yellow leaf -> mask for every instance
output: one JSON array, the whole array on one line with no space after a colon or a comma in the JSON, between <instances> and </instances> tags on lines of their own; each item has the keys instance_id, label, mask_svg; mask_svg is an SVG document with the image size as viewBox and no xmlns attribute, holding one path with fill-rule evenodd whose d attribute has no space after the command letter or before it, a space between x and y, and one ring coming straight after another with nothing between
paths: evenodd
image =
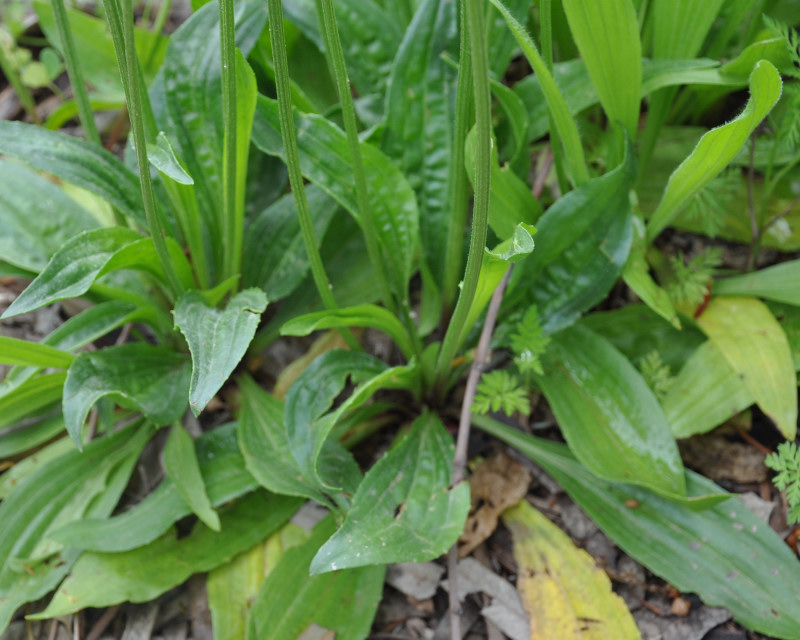
<instances>
[{"instance_id":1,"label":"yellow leaf","mask_svg":"<svg viewBox=\"0 0 800 640\"><path fill-rule=\"evenodd\" d=\"M512 532L514 554L518 567L517 588L530 618L531 628L530 640L636 640L642 638L623 600L612 591L609 578L586 552L575 547L569 537L528 503L523 501L503 514L503 521Z\"/></svg>"}]
</instances>

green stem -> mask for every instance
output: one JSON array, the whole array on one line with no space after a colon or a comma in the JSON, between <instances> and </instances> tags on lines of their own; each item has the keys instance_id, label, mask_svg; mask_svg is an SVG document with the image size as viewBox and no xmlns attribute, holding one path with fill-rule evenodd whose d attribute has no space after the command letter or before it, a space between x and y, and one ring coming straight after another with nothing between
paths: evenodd
<instances>
[{"instance_id":1,"label":"green stem","mask_svg":"<svg viewBox=\"0 0 800 640\"><path fill-rule=\"evenodd\" d=\"M540 20L540 43L545 64L548 70L552 73L554 60L553 54L552 19L552 0L540 0L539 8ZM559 187L562 194L569 192L569 184L565 161L564 152L552 113L548 110L549 133L551 149Z\"/></svg>"},{"instance_id":2,"label":"green stem","mask_svg":"<svg viewBox=\"0 0 800 640\"><path fill-rule=\"evenodd\" d=\"M466 27L472 53L471 64L476 120L475 194L474 199L470 244L463 284L452 318L445 335L435 370L435 390L439 397L443 394L452 361L460 345L460 338L477 288L487 236L490 180L491 126L491 101L487 46L484 27L483 1L479 0L464 0L466 7L466 25L462 24L462 30Z\"/></svg>"},{"instance_id":3,"label":"green stem","mask_svg":"<svg viewBox=\"0 0 800 640\"><path fill-rule=\"evenodd\" d=\"M126 97L138 166L147 224L169 288L175 297L182 293L183 289L170 258L166 243L166 234L161 214L156 201L151 179L149 163L146 150L145 115L143 103L139 64L135 47L131 0L114 0L106 5L113 6L119 20L115 25L122 28L115 39L116 52L122 73L128 79L124 83L126 90ZM119 41L123 45L121 50L116 47Z\"/></svg>"},{"instance_id":4,"label":"green stem","mask_svg":"<svg viewBox=\"0 0 800 640\"><path fill-rule=\"evenodd\" d=\"M98 145L102 145L100 136L94 118L79 62L76 53L72 34L63 0L52 0L52 6L56 25L62 45L62 51L64 55L68 74L75 98L80 120L88 140Z\"/></svg>"},{"instance_id":5,"label":"green stem","mask_svg":"<svg viewBox=\"0 0 800 640\"><path fill-rule=\"evenodd\" d=\"M308 255L310 267L315 285L326 308L331 309L337 308L331 285L324 268L314 232L299 160L299 155L290 94L288 61L283 22L283 13L281 0L268 0L269 24L275 72L275 81L279 110L281 134L285 149L289 181L298 212L298 218L305 247ZM346 330L340 331L350 347L357 350L362 349L350 331Z\"/></svg>"},{"instance_id":6,"label":"green stem","mask_svg":"<svg viewBox=\"0 0 800 640\"><path fill-rule=\"evenodd\" d=\"M449 317L457 297L459 279L462 273L463 253L469 196L469 182L465 167L465 145L467 136L473 120L473 92L469 77L471 66L471 52L469 39L462 29L459 57L459 77L457 88L455 118L453 134L453 148L450 168L449 187L450 219L447 234L442 296L444 309L443 318ZM466 24L465 3L461 1L460 22Z\"/></svg>"}]
</instances>

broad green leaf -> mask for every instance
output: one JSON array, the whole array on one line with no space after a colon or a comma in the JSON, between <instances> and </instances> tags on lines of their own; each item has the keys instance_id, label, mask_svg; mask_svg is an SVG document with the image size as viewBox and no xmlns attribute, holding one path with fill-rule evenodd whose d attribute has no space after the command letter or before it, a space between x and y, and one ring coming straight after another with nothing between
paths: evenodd
<instances>
[{"instance_id":1,"label":"broad green leaf","mask_svg":"<svg viewBox=\"0 0 800 640\"><path fill-rule=\"evenodd\" d=\"M650 242L666 227L697 192L724 169L747 141L753 131L769 112L780 97L782 89L781 77L776 68L767 61L762 61L754 68L750 78L750 98L742 113L733 120L708 132L701 138L693 152L675 171L670 177L659 205L651 217L647 229L647 238Z\"/></svg>"},{"instance_id":2,"label":"broad green leaf","mask_svg":"<svg viewBox=\"0 0 800 640\"><path fill-rule=\"evenodd\" d=\"M148 145L147 154L150 163L163 174L167 176L176 182L183 185L194 185L194 180L185 170L175 153L174 149L165 133L162 131L158 133L155 144Z\"/></svg>"},{"instance_id":3,"label":"broad green leaf","mask_svg":"<svg viewBox=\"0 0 800 640\"><path fill-rule=\"evenodd\" d=\"M44 374L30 379L19 386L0 397L0 429L11 426L26 416L33 415L38 411L47 407L61 398L65 381L68 373L62 372Z\"/></svg>"},{"instance_id":4,"label":"broad green leaf","mask_svg":"<svg viewBox=\"0 0 800 640\"><path fill-rule=\"evenodd\" d=\"M53 532L52 537L66 546L104 552L127 551L148 544L160 536L175 522L193 512L180 495L174 482L167 476L159 486L142 501L128 511L104 520L88 518L72 523ZM228 423L202 435L194 442L202 476L212 506L220 507L257 487L258 483L245 469L245 463L237 447L236 428L235 423Z\"/></svg>"},{"instance_id":5,"label":"broad green leaf","mask_svg":"<svg viewBox=\"0 0 800 640\"><path fill-rule=\"evenodd\" d=\"M449 0L425 0L419 6L395 56L386 92L385 111L386 116L380 147L402 170L417 197L420 217L420 231L424 255L437 283L441 284L444 272L444 252L450 215L448 199L455 117L456 71L441 58L446 52L455 57L458 51L457 4Z\"/></svg>"},{"instance_id":6,"label":"broad green leaf","mask_svg":"<svg viewBox=\"0 0 800 640\"><path fill-rule=\"evenodd\" d=\"M309 567L313 557L323 542L333 532L335 525L333 518L328 517L316 525L308 541L287 551L264 582L251 610L247 625L246 640L295 640L314 623L333 634L337 640L360 640L368 636L378 605L381 600L386 569L384 565L362 567L317 575L309 575Z\"/></svg>"},{"instance_id":7,"label":"broad green leaf","mask_svg":"<svg viewBox=\"0 0 800 640\"><path fill-rule=\"evenodd\" d=\"M52 460L65 454L74 449L74 445L69 438L61 437L39 449L18 462L0 476L0 500L4 500L30 475ZM63 431L63 419L60 428L56 433ZM46 439L52 440L52 436Z\"/></svg>"},{"instance_id":8,"label":"broad green leaf","mask_svg":"<svg viewBox=\"0 0 800 640\"><path fill-rule=\"evenodd\" d=\"M196 291L187 292L178 301L174 311L175 325L185 335L192 357L192 371L189 398L190 407L195 416L200 413L229 377L249 346L267 303L266 295L259 289L247 289L233 296L222 311L209 307L200 293Z\"/></svg>"},{"instance_id":9,"label":"broad green leaf","mask_svg":"<svg viewBox=\"0 0 800 640\"><path fill-rule=\"evenodd\" d=\"M0 121L0 153L23 160L36 169L47 172L98 195L126 215L140 223L145 224L143 207L138 177L112 154L101 147L69 135L48 131L41 127L12 121Z\"/></svg>"},{"instance_id":10,"label":"broad green leaf","mask_svg":"<svg viewBox=\"0 0 800 640\"><path fill-rule=\"evenodd\" d=\"M723 0L654 0L652 9L653 13L653 53L655 58L691 58L696 56L722 5Z\"/></svg>"},{"instance_id":11,"label":"broad green leaf","mask_svg":"<svg viewBox=\"0 0 800 640\"><path fill-rule=\"evenodd\" d=\"M636 138L639 117L642 74L638 19L631 0L614 0L602 2L583 2L579 0L565 0L563 4L571 31L607 116L612 123L618 121L622 123L632 140Z\"/></svg>"},{"instance_id":12,"label":"broad green leaf","mask_svg":"<svg viewBox=\"0 0 800 640\"><path fill-rule=\"evenodd\" d=\"M384 362L364 353L335 350L323 354L307 367L292 385L286 395L285 422L291 450L304 476L313 480L320 488L354 490L354 488L336 484L346 478L328 476L330 471L320 464L324 445L337 422L346 412L363 404L379 389L403 388L408 389L414 384L417 373L414 366L389 368ZM353 384L360 383L348 399L331 412L330 408L349 380Z\"/></svg>"},{"instance_id":13,"label":"broad green leaf","mask_svg":"<svg viewBox=\"0 0 800 640\"><path fill-rule=\"evenodd\" d=\"M370 144L363 141L361 148L369 191L371 209L392 288L401 300L407 297L407 289L419 240L419 214L414 193L405 177L386 155ZM295 112L301 168L304 176L321 188L358 219L358 208L355 198L353 169L344 132L325 118L311 114L302 114ZM285 158L276 101L260 95L253 128L253 142L265 153Z\"/></svg>"},{"instance_id":14,"label":"broad green leaf","mask_svg":"<svg viewBox=\"0 0 800 640\"><path fill-rule=\"evenodd\" d=\"M60 415L46 417L23 427L12 428L4 431L0 436L0 459L9 458L18 454L35 448L52 440L64 431L64 422L62 417Z\"/></svg>"},{"instance_id":15,"label":"broad green leaf","mask_svg":"<svg viewBox=\"0 0 800 640\"><path fill-rule=\"evenodd\" d=\"M406 358L411 358L414 352L413 346L405 328L395 315L382 307L367 304L351 307L317 312L300 316L288 322L281 327L281 335L304 336L318 330L340 327L356 326L363 327L370 327L382 331L392 338Z\"/></svg>"},{"instance_id":16,"label":"broad green leaf","mask_svg":"<svg viewBox=\"0 0 800 640\"><path fill-rule=\"evenodd\" d=\"M184 501L206 526L215 531L220 531L220 522L218 514L213 508L208 497L199 465L193 440L180 423L176 423L172 428L163 453L163 461L166 474L173 482Z\"/></svg>"},{"instance_id":17,"label":"broad green leaf","mask_svg":"<svg viewBox=\"0 0 800 640\"><path fill-rule=\"evenodd\" d=\"M285 410L284 403L261 389L246 375L239 380L242 397L241 412L239 416L238 441L247 469L262 486L275 493L310 498L322 504L330 504L330 499L320 488L313 478L305 476L299 464L293 456L284 420ZM357 486L361 478L361 473L352 456L335 440L330 439L324 444L321 458L325 477L335 478L338 474L341 486Z\"/></svg>"},{"instance_id":18,"label":"broad green leaf","mask_svg":"<svg viewBox=\"0 0 800 640\"><path fill-rule=\"evenodd\" d=\"M0 161L0 225L4 229L0 239L0 259L21 268L36 272L41 271L55 252L72 237L81 232L98 226L97 220L74 200L65 194L63 190L31 170L7 161Z\"/></svg>"},{"instance_id":19,"label":"broad green leaf","mask_svg":"<svg viewBox=\"0 0 800 640\"><path fill-rule=\"evenodd\" d=\"M490 0L491 4L502 14L533 70L540 82L549 109L563 146L575 186L579 186L586 182L589 178L583 149L576 124L571 115L569 108L554 79L537 49L535 44L525 29L509 11L500 0Z\"/></svg>"},{"instance_id":20,"label":"broad green leaf","mask_svg":"<svg viewBox=\"0 0 800 640\"><path fill-rule=\"evenodd\" d=\"M800 305L800 260L793 260L753 272L715 281L712 290L714 294L734 296L755 296L778 302L782 302L793 305Z\"/></svg>"},{"instance_id":21,"label":"broad green leaf","mask_svg":"<svg viewBox=\"0 0 800 640\"><path fill-rule=\"evenodd\" d=\"M685 495L684 471L678 450L661 407L642 377L629 361L603 338L580 325L575 325L552 336L547 352L541 358L545 374L535 378L552 409L567 442L579 460L600 477L613 481L633 483L667 495Z\"/></svg>"},{"instance_id":22,"label":"broad green leaf","mask_svg":"<svg viewBox=\"0 0 800 640\"><path fill-rule=\"evenodd\" d=\"M107 273L124 269L135 269L149 272L161 280L165 280L162 267L152 239L148 237L137 240L120 248L97 273L95 277L97 278ZM171 262L181 284L186 289L194 288L194 281L191 267L182 249L173 238L167 236L166 243Z\"/></svg>"},{"instance_id":23,"label":"broad green leaf","mask_svg":"<svg viewBox=\"0 0 800 640\"><path fill-rule=\"evenodd\" d=\"M17 297L0 318L7 318L28 312L62 299L79 296L85 293L117 251L143 238L140 234L130 229L118 227L87 231L69 240L62 248L57 251L45 268L29 286Z\"/></svg>"},{"instance_id":24,"label":"broad green leaf","mask_svg":"<svg viewBox=\"0 0 800 640\"><path fill-rule=\"evenodd\" d=\"M257 492L247 496L233 505L220 510L221 532L215 532L198 522L189 536L178 539L174 531L143 547L129 551L111 554L92 552L83 553L44 611L34 616L38 619L57 617L89 607L106 607L124 602L146 602L182 583L193 574L211 570L261 541L286 521L301 504L297 499Z\"/></svg>"},{"instance_id":25,"label":"broad green leaf","mask_svg":"<svg viewBox=\"0 0 800 640\"><path fill-rule=\"evenodd\" d=\"M754 397L720 350L712 341L707 341L698 347L680 370L667 394L662 401L662 406L675 438L685 438L710 431L754 403Z\"/></svg>"},{"instance_id":26,"label":"broad green leaf","mask_svg":"<svg viewBox=\"0 0 800 640\"><path fill-rule=\"evenodd\" d=\"M41 367L67 368L74 358L71 354L56 348L33 342L5 336L0 336L0 363L10 365L19 365Z\"/></svg>"},{"instance_id":27,"label":"broad green leaf","mask_svg":"<svg viewBox=\"0 0 800 640\"><path fill-rule=\"evenodd\" d=\"M321 547L311 563L310 572L314 574L374 564L429 561L446 552L458 540L470 508L469 484L463 482L451 489L454 448L452 438L435 415L427 413L413 422L410 432L367 472L354 497L341 528Z\"/></svg>"},{"instance_id":28,"label":"broad green leaf","mask_svg":"<svg viewBox=\"0 0 800 640\"><path fill-rule=\"evenodd\" d=\"M507 306L537 305L545 331L553 332L571 324L584 312L602 300L616 282L628 257L632 241L632 216L628 192L635 175L635 161L630 148L622 164L612 172L590 181L558 200L537 222L537 251L512 273Z\"/></svg>"},{"instance_id":29,"label":"broad green leaf","mask_svg":"<svg viewBox=\"0 0 800 640\"><path fill-rule=\"evenodd\" d=\"M137 408L152 422L158 425L170 424L180 418L185 410L188 395L190 374L188 359L183 355L166 348L142 343L129 343L92 352L81 353L69 368L64 386L63 409L67 431L80 449L82 445L81 436L82 426L91 408L101 398L110 395L124 406Z\"/></svg>"},{"instance_id":30,"label":"broad green leaf","mask_svg":"<svg viewBox=\"0 0 800 640\"><path fill-rule=\"evenodd\" d=\"M797 640L800 626L800 612L796 604L800 598L800 565L797 558L778 535L734 497L699 512L681 502L668 499L639 487L602 481L579 464L564 446L526 435L489 419L481 419L476 424L532 458L553 476L599 527L628 554L682 592L696 593L706 605L726 607L744 626L757 632L790 640ZM690 471L687 475L688 496L701 496L722 491L714 483Z\"/></svg>"},{"instance_id":31,"label":"broad green leaf","mask_svg":"<svg viewBox=\"0 0 800 640\"><path fill-rule=\"evenodd\" d=\"M793 440L796 436L798 413L797 380L791 350L785 333L766 305L754 298L724 297L714 297L697 320L699 325L717 347L740 378L758 406L769 417L788 440Z\"/></svg>"},{"instance_id":32,"label":"broad green leaf","mask_svg":"<svg viewBox=\"0 0 800 640\"><path fill-rule=\"evenodd\" d=\"M44 465L25 479L0 505L0 629L4 629L15 612L22 604L39 599L57 586L80 554L79 549L51 547L56 556L45 562L25 562L41 543L48 540L55 523L59 526L82 517L107 517L114 508L126 485L142 448L152 433L151 429L138 424L106 437L97 439L88 444L83 453L72 450Z\"/></svg>"},{"instance_id":33,"label":"broad green leaf","mask_svg":"<svg viewBox=\"0 0 800 640\"><path fill-rule=\"evenodd\" d=\"M531 630L531 640L548 640L552 638L583 640L610 638L617 640L640 640L641 636L634 620L624 600L614 592L608 575L596 566L594 558L587 552L575 546L570 537L525 500L503 512L503 522L510 530L513 540L513 552L518 568L517 586L524 608L535 622Z\"/></svg>"}]
</instances>

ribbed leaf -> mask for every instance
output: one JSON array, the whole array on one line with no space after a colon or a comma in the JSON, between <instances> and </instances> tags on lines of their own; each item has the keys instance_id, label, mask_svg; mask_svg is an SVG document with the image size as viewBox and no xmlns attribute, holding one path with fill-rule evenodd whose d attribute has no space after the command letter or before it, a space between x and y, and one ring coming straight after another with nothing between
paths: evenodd
<instances>
[{"instance_id":1,"label":"ribbed leaf","mask_svg":"<svg viewBox=\"0 0 800 640\"><path fill-rule=\"evenodd\" d=\"M41 367L67 368L75 357L61 350L42 344L5 336L0 336L0 363L10 365L17 365Z\"/></svg>"},{"instance_id":2,"label":"ribbed leaf","mask_svg":"<svg viewBox=\"0 0 800 640\"><path fill-rule=\"evenodd\" d=\"M713 287L713 293L718 294L736 296L753 296L800 306L800 260L794 260L776 265L757 271L715 281Z\"/></svg>"},{"instance_id":3,"label":"ribbed leaf","mask_svg":"<svg viewBox=\"0 0 800 640\"><path fill-rule=\"evenodd\" d=\"M62 395L63 386L67 376L66 372L58 372L41 375L30 379L0 397L0 429L14 425L18 421L27 416L36 414L36 412L56 402Z\"/></svg>"}]
</instances>

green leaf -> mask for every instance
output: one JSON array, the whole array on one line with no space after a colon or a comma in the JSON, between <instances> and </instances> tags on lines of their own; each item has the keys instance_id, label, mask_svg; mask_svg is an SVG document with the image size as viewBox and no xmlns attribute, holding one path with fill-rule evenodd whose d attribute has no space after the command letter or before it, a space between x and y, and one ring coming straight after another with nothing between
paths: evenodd
<instances>
[{"instance_id":1,"label":"green leaf","mask_svg":"<svg viewBox=\"0 0 800 640\"><path fill-rule=\"evenodd\" d=\"M754 403L754 397L720 350L712 341L707 341L699 346L683 366L662 402L662 406L674 436L678 438L686 438L696 434L706 433L742 411Z\"/></svg>"},{"instance_id":2,"label":"green leaf","mask_svg":"<svg viewBox=\"0 0 800 640\"><path fill-rule=\"evenodd\" d=\"M169 349L142 343L129 343L92 352L81 353L70 366L64 386L63 408L67 431L80 449L82 426L91 408L100 398L110 395L125 406L135 406L152 422L158 425L166 425L178 420L185 410L189 387L189 363L185 356Z\"/></svg>"},{"instance_id":3,"label":"green leaf","mask_svg":"<svg viewBox=\"0 0 800 640\"><path fill-rule=\"evenodd\" d=\"M66 195L63 190L34 172L10 162L1 161L0 166L0 225L4 229L0 239L0 259L21 268L36 272L41 271L55 252L72 237L81 232L98 226L97 220L74 200Z\"/></svg>"},{"instance_id":4,"label":"green leaf","mask_svg":"<svg viewBox=\"0 0 800 640\"><path fill-rule=\"evenodd\" d=\"M17 609L24 603L39 599L57 586L80 554L78 549L49 546L56 556L45 562L24 562L43 544L49 544L50 534L57 527L83 517L107 517L114 508L125 487L142 448L153 431L139 424L89 443L83 453L72 450L44 465L25 479L0 505L0 629L4 629Z\"/></svg>"},{"instance_id":5,"label":"green leaf","mask_svg":"<svg viewBox=\"0 0 800 640\"><path fill-rule=\"evenodd\" d=\"M0 318L4 319L28 312L62 299L79 296L86 292L94 281L98 277L118 250L143 238L140 234L130 229L119 227L87 231L73 238L57 251L46 267L28 287L17 297Z\"/></svg>"},{"instance_id":6,"label":"green leaf","mask_svg":"<svg viewBox=\"0 0 800 640\"><path fill-rule=\"evenodd\" d=\"M185 170L176 155L174 149L165 133L162 131L158 133L155 144L148 145L147 154L149 162L163 174L180 184L187 185L194 185L194 180Z\"/></svg>"},{"instance_id":7,"label":"green leaf","mask_svg":"<svg viewBox=\"0 0 800 640\"><path fill-rule=\"evenodd\" d=\"M213 509L206 491L195 451L194 441L179 422L172 426L163 454L163 461L166 474L174 483L180 495L191 509L207 527L215 531L220 531L220 521L217 512Z\"/></svg>"},{"instance_id":8,"label":"green leaf","mask_svg":"<svg viewBox=\"0 0 800 640\"><path fill-rule=\"evenodd\" d=\"M142 501L124 513L103 520L88 518L67 525L53 532L52 537L66 546L104 552L128 551L147 544L159 537L175 522L192 513L187 503L181 496L175 483L167 476L159 486ZM196 453L204 483L212 506L220 507L234 499L257 488L258 484L246 470L244 460L238 450L235 423L228 423L202 435L195 442Z\"/></svg>"},{"instance_id":9,"label":"green leaf","mask_svg":"<svg viewBox=\"0 0 800 640\"><path fill-rule=\"evenodd\" d=\"M19 420L40 410L56 402L62 396L62 392L67 375L66 371L39 375L27 381L0 397L0 429L13 425Z\"/></svg>"},{"instance_id":10,"label":"green leaf","mask_svg":"<svg viewBox=\"0 0 800 640\"><path fill-rule=\"evenodd\" d=\"M0 475L0 500L4 500L30 475L52 460L65 454L74 449L74 445L70 439L64 437L60 437L40 448L35 452L16 463L7 471ZM61 425L56 433L63 431L63 419ZM52 435L44 441L52 440Z\"/></svg>"},{"instance_id":11,"label":"green leaf","mask_svg":"<svg viewBox=\"0 0 800 640\"><path fill-rule=\"evenodd\" d=\"M126 215L140 223L145 223L138 177L126 167L112 154L101 147L69 135L49 131L37 126L11 121L0 121L0 153L23 160L36 169L47 172L99 196Z\"/></svg>"},{"instance_id":12,"label":"green leaf","mask_svg":"<svg viewBox=\"0 0 800 640\"><path fill-rule=\"evenodd\" d=\"M363 142L361 148L369 191L370 205L391 284L395 292L402 300L407 298L407 289L419 241L419 214L414 193L404 176L386 155L370 144ZM304 176L321 188L358 219L358 209L355 197L353 170L345 133L325 118L311 114L295 113L295 126L297 131L301 168ZM263 96L259 96L253 130L253 142L264 152L285 159L283 143L280 134L277 102Z\"/></svg>"},{"instance_id":13,"label":"green leaf","mask_svg":"<svg viewBox=\"0 0 800 640\"><path fill-rule=\"evenodd\" d=\"M503 76L516 52L517 44L502 15L495 7L489 7L487 15L487 42L490 68L494 76L499 77ZM531 9L532 0L506 0L504 4L513 16L526 16Z\"/></svg>"},{"instance_id":14,"label":"green leaf","mask_svg":"<svg viewBox=\"0 0 800 640\"><path fill-rule=\"evenodd\" d=\"M783 329L788 340L791 349L796 371L800 371L800 308L790 305L768 301L766 304Z\"/></svg>"},{"instance_id":15,"label":"green leaf","mask_svg":"<svg viewBox=\"0 0 800 640\"><path fill-rule=\"evenodd\" d=\"M663 494L681 496L685 494L683 465L664 413L654 395L633 365L604 339L579 324L554 335L546 353L541 357L545 374L535 378L550 405L568 444L579 460L600 477L613 481L633 483Z\"/></svg>"},{"instance_id":16,"label":"green leaf","mask_svg":"<svg viewBox=\"0 0 800 640\"><path fill-rule=\"evenodd\" d=\"M682 592L695 593L709 606L718 606L728 608L740 623L757 632L790 640L797 640L800 621L797 603L800 598L800 566L796 557L778 535L734 497L700 512L683 503L663 497L639 487L601 481L574 459L564 446L529 436L484 418L480 426L513 446L545 468L605 533L627 553ZM714 483L692 472L687 472L688 496L702 496L722 491Z\"/></svg>"},{"instance_id":17,"label":"green leaf","mask_svg":"<svg viewBox=\"0 0 800 640\"><path fill-rule=\"evenodd\" d=\"M186 338L192 357L192 370L189 401L192 412L197 416L226 381L247 350L260 320L260 315L267 307L267 300L262 290L252 288L240 292L230 299L224 310L220 311L208 306L200 293L196 291L187 292L178 300L174 312L176 326Z\"/></svg>"},{"instance_id":18,"label":"green leaf","mask_svg":"<svg viewBox=\"0 0 800 640\"><path fill-rule=\"evenodd\" d=\"M763 412L769 417L788 440L793 440L796 436L798 413L797 380L791 350L785 333L766 305L754 298L719 297L712 300L698 319L698 324L720 350Z\"/></svg>"},{"instance_id":19,"label":"green leaf","mask_svg":"<svg viewBox=\"0 0 800 640\"><path fill-rule=\"evenodd\" d=\"M64 431L64 422L62 417L59 415L54 417L46 417L26 426L5 430L0 437L0 459L9 458L18 454L38 447L52 440Z\"/></svg>"},{"instance_id":20,"label":"green leaf","mask_svg":"<svg viewBox=\"0 0 800 640\"><path fill-rule=\"evenodd\" d=\"M458 539L470 508L469 486L466 482L450 488L454 450L452 438L435 415L426 413L414 422L409 433L369 470L358 488L342 527L320 548L309 567L312 574L374 564L387 564L395 562L419 562L431 560L446 552Z\"/></svg>"},{"instance_id":21,"label":"green leaf","mask_svg":"<svg viewBox=\"0 0 800 640\"><path fill-rule=\"evenodd\" d=\"M188 536L178 539L174 531L143 547L124 552L111 554L85 552L74 565L70 574L56 592L47 608L31 618L42 619L56 617L90 607L106 607L123 602L146 602L182 583L194 573L206 572L227 561L265 538L287 520L301 504L297 499L256 492L220 512L221 531L216 533L199 522Z\"/></svg>"},{"instance_id":22,"label":"green leaf","mask_svg":"<svg viewBox=\"0 0 800 640\"><path fill-rule=\"evenodd\" d=\"M22 365L40 367L67 368L75 357L59 349L42 344L5 336L0 336L0 363L14 365Z\"/></svg>"},{"instance_id":23,"label":"green leaf","mask_svg":"<svg viewBox=\"0 0 800 640\"><path fill-rule=\"evenodd\" d=\"M392 338L406 358L410 359L414 354L413 346L405 328L395 315L384 308L376 305L366 304L346 308L316 312L294 318L281 327L281 335L304 336L318 330L340 327L356 326L363 327L370 327L382 331Z\"/></svg>"},{"instance_id":24,"label":"green leaf","mask_svg":"<svg viewBox=\"0 0 800 640\"><path fill-rule=\"evenodd\" d=\"M602 300L614 285L627 259L632 241L632 215L628 192L635 175L634 153L629 149L622 164L612 172L590 181L558 200L537 222L537 250L530 259L515 269L510 281L508 307L529 306L534 303L538 307L543 328L548 332L554 332L572 323L584 312Z\"/></svg>"},{"instance_id":25,"label":"green leaf","mask_svg":"<svg viewBox=\"0 0 800 640\"><path fill-rule=\"evenodd\" d=\"M712 290L714 294L720 295L743 296L755 296L792 305L800 305L800 260L794 260L776 265L757 271L715 281Z\"/></svg>"},{"instance_id":26,"label":"green leaf","mask_svg":"<svg viewBox=\"0 0 800 640\"><path fill-rule=\"evenodd\" d=\"M607 116L611 122L620 121L626 129L630 138L635 139L638 127L642 75L638 20L631 0L615 0L603 2L582 2L578 0L565 0L563 5L571 31Z\"/></svg>"},{"instance_id":27,"label":"green leaf","mask_svg":"<svg viewBox=\"0 0 800 640\"><path fill-rule=\"evenodd\" d=\"M420 231L424 254L437 283L441 284L444 272L444 254L450 210L448 198L455 115L456 71L441 58L443 54L450 53L453 58L458 52L457 5L449 0L426 0L420 4L395 56L386 92L385 111L386 116L381 143L381 149L401 167L416 195L420 214Z\"/></svg>"},{"instance_id":28,"label":"green leaf","mask_svg":"<svg viewBox=\"0 0 800 640\"><path fill-rule=\"evenodd\" d=\"M664 229L699 190L726 167L746 142L753 131L769 112L781 96L782 84L780 75L775 67L767 61L762 61L754 68L750 78L750 98L744 109L735 119L708 132L701 138L693 152L671 175L659 206L650 218L647 229L647 238L650 242Z\"/></svg>"},{"instance_id":29,"label":"green leaf","mask_svg":"<svg viewBox=\"0 0 800 640\"><path fill-rule=\"evenodd\" d=\"M704 2L693 0L654 0L652 9L653 13L653 48L654 58L691 58L696 56L723 3L723 0L712 0Z\"/></svg>"},{"instance_id":30,"label":"green leaf","mask_svg":"<svg viewBox=\"0 0 800 640\"><path fill-rule=\"evenodd\" d=\"M307 543L288 549L264 582L251 610L247 625L247 640L295 640L314 623L335 634L336 640L360 640L368 636L383 590L385 566L372 566L309 576L310 562L324 540L329 537L335 526L333 518L328 517L316 525Z\"/></svg>"},{"instance_id":31,"label":"green leaf","mask_svg":"<svg viewBox=\"0 0 800 640\"><path fill-rule=\"evenodd\" d=\"M328 496L321 490L313 477L307 477L293 456L284 419L285 410L284 403L261 389L247 375L239 379L242 396L241 412L239 416L238 441L248 471L267 489L278 494L311 498L321 504L331 504ZM327 477L341 476L338 482L343 486L357 486L361 478L361 473L352 456L336 440L330 439L325 442L321 456L321 463L326 470L322 473Z\"/></svg>"}]
</instances>

